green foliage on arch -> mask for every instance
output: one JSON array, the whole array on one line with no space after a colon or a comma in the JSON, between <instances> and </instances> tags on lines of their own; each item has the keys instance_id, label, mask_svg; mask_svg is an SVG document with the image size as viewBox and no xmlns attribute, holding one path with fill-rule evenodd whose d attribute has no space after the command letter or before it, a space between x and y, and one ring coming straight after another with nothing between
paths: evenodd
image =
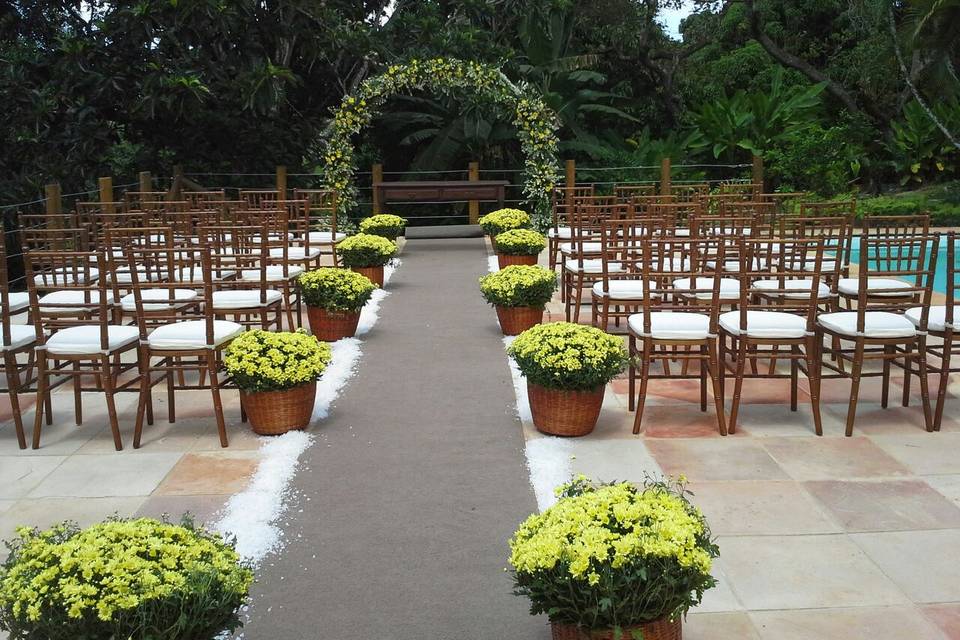
<instances>
[{"instance_id":1,"label":"green foliage on arch","mask_svg":"<svg viewBox=\"0 0 960 640\"><path fill-rule=\"evenodd\" d=\"M390 66L383 74L366 79L354 94L344 97L323 139L324 181L326 188L339 192L341 205L348 210L356 205L354 148L351 138L369 125L391 96L426 89L438 95L453 97L471 94L515 112L514 122L525 158L524 187L525 202L536 212L545 212L549 204L550 195L559 177L559 165L557 160L559 120L535 89L526 83L513 84L498 68L473 62L444 58L426 60L413 59L406 63Z\"/></svg>"}]
</instances>

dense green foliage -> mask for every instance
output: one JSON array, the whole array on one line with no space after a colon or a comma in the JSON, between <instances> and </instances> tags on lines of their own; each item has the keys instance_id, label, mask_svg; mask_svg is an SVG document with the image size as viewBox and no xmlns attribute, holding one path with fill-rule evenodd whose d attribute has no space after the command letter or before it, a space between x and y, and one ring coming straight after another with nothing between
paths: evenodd
<instances>
[{"instance_id":1,"label":"dense green foliage","mask_svg":"<svg viewBox=\"0 0 960 640\"><path fill-rule=\"evenodd\" d=\"M325 165L320 141L341 98L391 66L414 58L453 57L500 67L509 81L535 87L559 120L560 153L590 166L654 166L666 155L677 164L744 163L756 152L765 158L771 188L809 189L827 196L854 189L873 192L921 186L957 176L960 135L958 5L940 0L796 0L695 0L696 11L681 24L682 40L671 38L657 20L660 10L680 4L677 0L292 0L277 2L198 0L142 0L126 3L13 0L0 6L0 97L6 113L0 132L0 203L35 198L46 182L61 181L65 192L91 188L100 174L128 183L140 169L168 176L177 163L194 173L268 173L282 163L293 173L318 171ZM524 159L512 114L482 98L416 91L388 99L367 132L355 136L357 167L381 160L391 170L460 170L475 159L486 169L521 170ZM588 179L656 180L656 171L627 171L583 176ZM730 177L730 170L680 169L678 178ZM226 177L197 175L208 186L231 184ZM237 184L269 183L270 178L249 177Z\"/></svg>"}]
</instances>

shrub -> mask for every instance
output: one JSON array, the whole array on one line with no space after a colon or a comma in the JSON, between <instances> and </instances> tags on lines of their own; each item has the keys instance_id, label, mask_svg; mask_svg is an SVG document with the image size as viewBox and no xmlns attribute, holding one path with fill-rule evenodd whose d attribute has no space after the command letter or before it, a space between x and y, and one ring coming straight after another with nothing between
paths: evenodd
<instances>
[{"instance_id":1,"label":"shrub","mask_svg":"<svg viewBox=\"0 0 960 640\"><path fill-rule=\"evenodd\" d=\"M338 244L337 251L344 266L349 267L373 267L385 265L393 258L397 250L396 244L391 240L375 235L360 233L347 238Z\"/></svg>"},{"instance_id":2,"label":"shrub","mask_svg":"<svg viewBox=\"0 0 960 640\"><path fill-rule=\"evenodd\" d=\"M321 308L328 311L359 312L369 299L377 286L362 274L345 269L333 268L322 268L302 274L297 280L306 306Z\"/></svg>"},{"instance_id":3,"label":"shrub","mask_svg":"<svg viewBox=\"0 0 960 640\"><path fill-rule=\"evenodd\" d=\"M489 304L509 307L534 307L542 309L551 298L557 287L557 275L552 271L539 266L514 265L480 278L480 291Z\"/></svg>"},{"instance_id":4,"label":"shrub","mask_svg":"<svg viewBox=\"0 0 960 640\"><path fill-rule=\"evenodd\" d=\"M63 523L45 531L25 527L18 529L18 539L7 543L11 553L0 569L0 629L10 632L11 639L83 640L209 640L225 629L232 631L242 625L236 611L245 602L254 573L240 561L234 547L214 534L195 527L188 518L178 525L145 518L133 520L112 519L83 530L71 523Z\"/></svg>"},{"instance_id":5,"label":"shrub","mask_svg":"<svg viewBox=\"0 0 960 640\"><path fill-rule=\"evenodd\" d=\"M710 575L712 560L720 555L702 513L688 501L682 482L647 481L641 489L629 483L595 485L582 476L556 490L560 500L545 512L528 517L510 541L510 562L515 583L515 593L530 598L532 614L546 613L552 622L574 624L586 629L620 629L667 617L676 618L700 603L703 593L717 583Z\"/></svg>"},{"instance_id":6,"label":"shrub","mask_svg":"<svg viewBox=\"0 0 960 640\"><path fill-rule=\"evenodd\" d=\"M622 340L599 329L566 322L559 322L534 326L520 334L508 348L508 355L514 358L521 372L531 383L547 388L570 390L592 390L608 382L623 370L627 361L627 354Z\"/></svg>"},{"instance_id":7,"label":"shrub","mask_svg":"<svg viewBox=\"0 0 960 640\"><path fill-rule=\"evenodd\" d=\"M380 236L388 239L393 240L402 235L408 222L406 219L399 216L388 214L377 214L362 220L359 225L359 229L361 233Z\"/></svg>"},{"instance_id":8,"label":"shrub","mask_svg":"<svg viewBox=\"0 0 960 640\"><path fill-rule=\"evenodd\" d=\"M531 224L531 218L526 212L516 209L505 208L494 211L480 218L478 222L485 234L495 237L506 231L521 228L528 228Z\"/></svg>"},{"instance_id":9,"label":"shrub","mask_svg":"<svg viewBox=\"0 0 960 640\"><path fill-rule=\"evenodd\" d=\"M943 226L954 226L960 224L960 182L950 182L916 191L881 196L861 198L857 203L857 212L860 217L867 215L910 215L922 213L930 213L932 224Z\"/></svg>"},{"instance_id":10,"label":"shrub","mask_svg":"<svg viewBox=\"0 0 960 640\"><path fill-rule=\"evenodd\" d=\"M224 365L227 372L241 390L248 392L273 391L282 391L315 381L319 378L331 360L332 354L330 346L301 330L296 332L271 332L260 330L244 332L228 346L224 353Z\"/></svg>"},{"instance_id":11,"label":"shrub","mask_svg":"<svg viewBox=\"0 0 960 640\"><path fill-rule=\"evenodd\" d=\"M524 256L537 255L546 248L546 240L543 235L530 229L514 229L495 236L495 242L497 253L508 255L517 255Z\"/></svg>"}]
</instances>

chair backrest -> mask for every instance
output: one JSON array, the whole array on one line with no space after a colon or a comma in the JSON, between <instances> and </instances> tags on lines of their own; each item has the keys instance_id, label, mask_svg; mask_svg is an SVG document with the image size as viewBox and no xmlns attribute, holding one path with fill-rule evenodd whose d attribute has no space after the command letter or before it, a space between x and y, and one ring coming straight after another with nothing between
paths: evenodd
<instances>
[{"instance_id":1,"label":"chair backrest","mask_svg":"<svg viewBox=\"0 0 960 640\"><path fill-rule=\"evenodd\" d=\"M739 261L737 276L740 281L740 298L737 308L740 313L740 330L745 333L747 329L747 312L753 310L790 312L804 317L807 324L807 331L812 334L815 329L817 315L824 298L821 286L823 282L824 248L823 237L808 238L769 238L761 239L739 238L735 240Z\"/></svg>"},{"instance_id":2,"label":"chair backrest","mask_svg":"<svg viewBox=\"0 0 960 640\"><path fill-rule=\"evenodd\" d=\"M125 204L127 208L139 209L142 202L161 202L167 199L169 193L165 191L125 191L123 198Z\"/></svg>"},{"instance_id":3,"label":"chair backrest","mask_svg":"<svg viewBox=\"0 0 960 640\"><path fill-rule=\"evenodd\" d=\"M7 267L7 262L6 241L0 242L0 322L2 322L2 336L4 345L12 345L11 330L11 319L14 314L14 308L11 304L10 295L10 285ZM22 312L25 309L18 309Z\"/></svg>"},{"instance_id":4,"label":"chair backrest","mask_svg":"<svg viewBox=\"0 0 960 640\"><path fill-rule=\"evenodd\" d=\"M44 345L48 335L66 327L97 325L100 331L101 352L107 353L109 347L107 326L111 323L119 294L115 284L109 283L107 278L98 278L98 273L105 273L108 268L104 254L96 252L85 252L25 249L25 265L31 313L36 331L38 345ZM71 292L75 294L66 299L62 297L40 303L41 290L54 288L59 292ZM44 286L44 277L52 273L58 273L55 286ZM33 267L38 264L43 265L48 271L38 273Z\"/></svg>"},{"instance_id":5,"label":"chair backrest","mask_svg":"<svg viewBox=\"0 0 960 640\"><path fill-rule=\"evenodd\" d=\"M788 216L780 219L779 230L780 237L787 239L822 238L824 246L824 273L829 281L837 277L848 277L849 273L853 234L853 219L848 216L831 216L823 217L801 216Z\"/></svg>"},{"instance_id":6,"label":"chair backrest","mask_svg":"<svg viewBox=\"0 0 960 640\"><path fill-rule=\"evenodd\" d=\"M269 246L270 227L266 224L259 225L202 227L198 230L200 246L209 250L210 266L210 276L215 290L237 289L258 290L260 304L266 304L268 286L267 267L270 263Z\"/></svg>"},{"instance_id":7,"label":"chair backrest","mask_svg":"<svg viewBox=\"0 0 960 640\"><path fill-rule=\"evenodd\" d=\"M718 239L666 238L644 238L640 243L640 251L636 252L643 292L642 302L644 333L650 334L651 311L659 311L708 313L710 318L710 335L716 335L720 305L720 290L722 270L716 269L711 273L705 273L703 267L709 258L723 264L725 256L725 243ZM690 299L698 299L702 304L690 305Z\"/></svg>"},{"instance_id":8,"label":"chair backrest","mask_svg":"<svg viewBox=\"0 0 960 640\"><path fill-rule=\"evenodd\" d=\"M946 245L946 250L945 254L946 264L946 274L945 329L948 331L954 331L954 307L957 303L957 294L958 284L957 279L960 274L960 266L957 262L960 254L957 250L958 237L956 231L950 231L945 235Z\"/></svg>"},{"instance_id":9,"label":"chair backrest","mask_svg":"<svg viewBox=\"0 0 960 640\"><path fill-rule=\"evenodd\" d=\"M735 194L740 196L744 200L753 200L758 199L759 194L763 191L763 185L758 183L742 182L725 182L720 184L719 189L719 194Z\"/></svg>"},{"instance_id":10,"label":"chair backrest","mask_svg":"<svg viewBox=\"0 0 960 640\"><path fill-rule=\"evenodd\" d=\"M930 227L930 214L916 214L914 215L905 215L887 216L883 215L873 216L867 216L863 218L862 226L864 235L874 235L884 237L897 236L928 235Z\"/></svg>"},{"instance_id":11,"label":"chair backrest","mask_svg":"<svg viewBox=\"0 0 960 640\"><path fill-rule=\"evenodd\" d=\"M258 209L259 208L267 208L274 209L285 199L278 190L255 190L241 189L239 193L240 200L246 202L248 208Z\"/></svg>"},{"instance_id":12,"label":"chair backrest","mask_svg":"<svg viewBox=\"0 0 960 640\"><path fill-rule=\"evenodd\" d=\"M619 184L614 186L614 195L622 201L631 202L634 197L643 196L653 196L657 194L657 184Z\"/></svg>"},{"instance_id":13,"label":"chair backrest","mask_svg":"<svg viewBox=\"0 0 960 640\"><path fill-rule=\"evenodd\" d=\"M689 200L693 200L701 198L710 193L710 185L707 183L671 183L670 188L670 194L680 201Z\"/></svg>"},{"instance_id":14,"label":"chair backrest","mask_svg":"<svg viewBox=\"0 0 960 640\"><path fill-rule=\"evenodd\" d=\"M211 203L222 201L226 199L225 190L221 189L219 190L191 191L185 191L181 193L181 198L187 202L189 209L194 210L209 209Z\"/></svg>"},{"instance_id":15,"label":"chair backrest","mask_svg":"<svg viewBox=\"0 0 960 640\"><path fill-rule=\"evenodd\" d=\"M718 213L723 216L740 217L754 217L758 219L758 224L767 226L772 228L778 218L776 204L772 202L746 201L722 201Z\"/></svg>"},{"instance_id":16,"label":"chair backrest","mask_svg":"<svg viewBox=\"0 0 960 640\"><path fill-rule=\"evenodd\" d=\"M703 211L699 201L686 201L682 202L674 201L674 202L658 204L648 204L643 211L637 211L637 215L645 215L673 221L674 228L687 228L690 224L691 219L703 213Z\"/></svg>"},{"instance_id":17,"label":"chair backrest","mask_svg":"<svg viewBox=\"0 0 960 640\"><path fill-rule=\"evenodd\" d=\"M159 325L188 320L205 320L207 344L214 345L214 314L211 302L214 282L211 266L211 249L206 246L171 246L164 247L132 246L125 252L126 267L132 276L130 287L134 305L134 315L141 341L146 341L150 330ZM188 277L174 277L161 280L145 277L146 273L162 273L175 274Z\"/></svg>"},{"instance_id":18,"label":"chair backrest","mask_svg":"<svg viewBox=\"0 0 960 640\"><path fill-rule=\"evenodd\" d=\"M21 246L23 250L24 268L32 274L27 278L41 290L59 289L73 282L88 282L91 277L95 278L100 272L95 269L91 272L89 263L83 268L76 264L65 265L52 258L59 252L88 252L90 248L89 231L84 227L77 228L51 229L26 228L20 230Z\"/></svg>"},{"instance_id":19,"label":"chair backrest","mask_svg":"<svg viewBox=\"0 0 960 640\"><path fill-rule=\"evenodd\" d=\"M705 213L700 214L694 213L688 221L691 237L705 238L712 237L726 237L730 238L750 236L754 234L759 235L758 218L752 215L739 216L727 215L720 215Z\"/></svg>"},{"instance_id":20,"label":"chair backrest","mask_svg":"<svg viewBox=\"0 0 960 640\"><path fill-rule=\"evenodd\" d=\"M847 217L851 220L854 220L856 216L856 200L852 200L820 202L801 202L799 206L799 215L807 217L833 217L842 216Z\"/></svg>"},{"instance_id":21,"label":"chair backrest","mask_svg":"<svg viewBox=\"0 0 960 640\"><path fill-rule=\"evenodd\" d=\"M330 232L334 238L337 231L337 209L338 201L337 192L330 190L304 189L295 189L293 195L294 201L303 201L307 203L308 210L310 217L310 227L312 231Z\"/></svg>"},{"instance_id":22,"label":"chair backrest","mask_svg":"<svg viewBox=\"0 0 960 640\"><path fill-rule=\"evenodd\" d=\"M900 312L919 305L923 307L923 330L925 330L933 288L940 239L939 235L904 234L884 236L873 234L863 234L860 238L859 270L858 275L859 283L857 303L858 321L858 331L863 331L863 314L868 310L882 310ZM875 284L868 286L871 280L877 278L900 280L900 286L881 288Z\"/></svg>"}]
</instances>

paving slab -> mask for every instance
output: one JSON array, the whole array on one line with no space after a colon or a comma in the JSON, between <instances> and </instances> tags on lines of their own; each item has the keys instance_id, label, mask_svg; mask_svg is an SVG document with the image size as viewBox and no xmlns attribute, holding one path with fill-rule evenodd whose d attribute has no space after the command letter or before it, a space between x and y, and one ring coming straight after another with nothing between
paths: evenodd
<instances>
[{"instance_id":1,"label":"paving slab","mask_svg":"<svg viewBox=\"0 0 960 640\"><path fill-rule=\"evenodd\" d=\"M519 522L537 508L524 463L524 443L516 415L512 382L498 329L478 292L477 278L486 271L487 255L482 239L408 241L402 264L387 287L392 293L382 304L379 323L365 339L358 372L335 403L330 418L311 428L325 437L303 455L304 467L292 483L301 500L289 510L284 527L288 545L282 554L264 563L243 637L299 640L303 638L421 640L425 638L549 638L546 621L529 616L527 602L512 595L506 567L507 541Z\"/></svg>"}]
</instances>

